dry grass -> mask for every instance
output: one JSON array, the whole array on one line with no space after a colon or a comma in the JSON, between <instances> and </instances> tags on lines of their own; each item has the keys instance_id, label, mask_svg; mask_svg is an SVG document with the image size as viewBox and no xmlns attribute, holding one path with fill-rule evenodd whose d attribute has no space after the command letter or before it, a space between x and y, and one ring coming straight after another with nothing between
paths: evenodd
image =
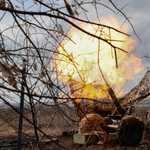
<instances>
[{"instance_id":1,"label":"dry grass","mask_svg":"<svg viewBox=\"0 0 150 150\"><path fill-rule=\"evenodd\" d=\"M61 115L57 109L51 108L43 108L45 109L41 109L37 114L38 127L43 131L45 131L47 128L46 135L47 134L53 136L57 136L62 134L62 132L66 131L75 130L75 128L76 122L74 122L70 121L67 117ZM0 140L13 137L17 137L18 133L19 120L19 116L17 113L10 109L1 109L0 112ZM34 136L34 128L29 122L24 119L23 120L23 128L22 126L23 132L23 136ZM72 110L63 108L64 111L67 115L69 117L72 119L76 120L76 116ZM32 116L30 111L26 109L25 111L24 109L24 114L28 119L32 121ZM47 127L49 125L48 129ZM49 124L50 122L50 125Z\"/></svg>"}]
</instances>

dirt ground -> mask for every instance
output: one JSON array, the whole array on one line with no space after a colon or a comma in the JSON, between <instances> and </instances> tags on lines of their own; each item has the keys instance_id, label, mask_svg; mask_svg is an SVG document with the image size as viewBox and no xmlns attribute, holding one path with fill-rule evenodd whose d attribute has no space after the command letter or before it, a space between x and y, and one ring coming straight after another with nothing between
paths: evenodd
<instances>
[{"instance_id":1,"label":"dirt ground","mask_svg":"<svg viewBox=\"0 0 150 150\"><path fill-rule=\"evenodd\" d=\"M136 146L129 147L125 146L121 146L119 142L116 138L108 143L104 144L101 144L99 143L95 145L81 145L73 143L73 135L71 134L69 135L63 135L55 137L55 142L57 143L51 142L53 141L46 140L46 142L42 142L40 145L40 150L62 150L66 149L75 150L149 150L150 148L150 137L146 137L146 140L144 136L140 144ZM35 150L37 145L37 143L33 143L31 142L27 144L23 144L21 147L22 150ZM16 144L15 146L1 147L0 150L16 150L17 148ZM61 145L62 147L58 146Z\"/></svg>"}]
</instances>

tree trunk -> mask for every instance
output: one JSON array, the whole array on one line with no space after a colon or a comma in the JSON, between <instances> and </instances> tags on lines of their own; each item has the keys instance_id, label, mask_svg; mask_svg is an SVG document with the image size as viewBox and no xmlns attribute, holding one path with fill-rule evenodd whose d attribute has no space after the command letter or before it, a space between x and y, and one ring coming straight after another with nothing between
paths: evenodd
<instances>
[{"instance_id":1,"label":"tree trunk","mask_svg":"<svg viewBox=\"0 0 150 150\"><path fill-rule=\"evenodd\" d=\"M121 98L118 100L120 101L122 106L126 107L129 103L134 104L142 100L148 96L150 95L150 70L148 70L145 75L138 84L138 86L137 84L134 88Z\"/></svg>"}]
</instances>

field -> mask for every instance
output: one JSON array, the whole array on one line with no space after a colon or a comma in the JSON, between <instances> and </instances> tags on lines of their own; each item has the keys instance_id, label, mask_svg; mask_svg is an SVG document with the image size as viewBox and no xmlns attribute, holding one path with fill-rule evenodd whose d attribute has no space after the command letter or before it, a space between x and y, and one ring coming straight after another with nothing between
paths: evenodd
<instances>
[{"instance_id":1,"label":"field","mask_svg":"<svg viewBox=\"0 0 150 150\"><path fill-rule=\"evenodd\" d=\"M80 149L81 147L80 146L73 143L72 135L73 135L71 131L78 131L78 124L79 123L70 121L69 119L60 113L58 109L54 108L45 108L38 111L37 116L37 126L48 135L54 138L56 138L59 143L66 147L73 149ZM11 109L6 108L0 110L0 149L16 149L17 140L18 132L19 119L19 115ZM22 141L25 145L22 145L22 149L35 149L35 138L34 127L24 119L23 122L23 128ZM146 125L146 120L145 116L146 112L150 109L149 107L136 107L134 112L133 115L141 118L145 123ZM111 148L115 146L117 148L119 145L117 141L113 141L112 143L108 143L107 145L98 145L92 146L94 145L87 146L83 148L83 146L82 149L97 149L101 148L103 149L107 149ZM63 109L65 113L70 118L73 120L77 120L77 118L75 114L74 113L73 108L69 109L64 106ZM47 143L49 144L43 144L41 149L61 149L56 144L52 143ZM24 109L24 114L28 119L32 121L31 111L30 113L29 109ZM39 132L38 131L39 136L40 140L46 138ZM137 147L142 147L143 145L139 146ZM26 139L23 138L28 138L28 140ZM121 147L118 148L121 149ZM65 135L63 134L66 133ZM113 143L114 145L111 144Z\"/></svg>"},{"instance_id":2,"label":"field","mask_svg":"<svg viewBox=\"0 0 150 150\"><path fill-rule=\"evenodd\" d=\"M51 108L45 108L38 111L37 116L37 125L42 131L46 131L45 133L48 135L55 137L59 136L64 132L75 130L75 125L76 123L71 121L67 118L65 116L61 115L57 109ZM19 116L15 111L8 108L6 108L0 110L0 140L2 141L8 139L12 140L17 140L18 132L19 120ZM23 134L22 137L30 137L35 138L34 127L24 119L23 120L23 126L22 130ZM65 113L71 118L76 120L76 116L73 111L74 110L68 109L67 109L63 108ZM31 121L32 121L32 117L31 112L27 109L24 110L24 115ZM0 143L0 147L8 146L7 145L8 141ZM38 131L39 137L40 137L44 136L39 132Z\"/></svg>"}]
</instances>

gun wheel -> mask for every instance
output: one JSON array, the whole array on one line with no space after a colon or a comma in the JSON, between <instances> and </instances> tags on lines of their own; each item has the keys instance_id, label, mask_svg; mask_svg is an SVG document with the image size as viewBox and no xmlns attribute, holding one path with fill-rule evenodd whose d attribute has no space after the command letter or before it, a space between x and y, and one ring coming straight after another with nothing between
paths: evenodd
<instances>
[{"instance_id":1,"label":"gun wheel","mask_svg":"<svg viewBox=\"0 0 150 150\"><path fill-rule=\"evenodd\" d=\"M142 138L143 134L144 123L135 117L133 116L129 116L122 118L122 119L119 124L118 127L117 133L118 137L118 138L120 141L122 145L131 146L133 146L139 144Z\"/></svg>"}]
</instances>

